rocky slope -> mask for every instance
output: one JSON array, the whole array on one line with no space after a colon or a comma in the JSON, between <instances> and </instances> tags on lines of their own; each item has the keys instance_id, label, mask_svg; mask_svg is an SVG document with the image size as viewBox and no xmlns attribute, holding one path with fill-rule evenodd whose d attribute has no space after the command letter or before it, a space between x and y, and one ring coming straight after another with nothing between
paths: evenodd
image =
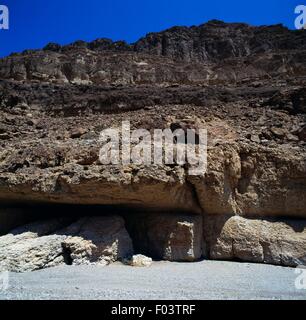
<instances>
[{"instance_id":1,"label":"rocky slope","mask_svg":"<svg viewBox=\"0 0 306 320\"><path fill-rule=\"evenodd\" d=\"M79 41L67 46L49 44L42 50L29 50L0 59L0 232L4 234L23 223L44 218L35 205L87 205L80 215L91 214L91 205L101 205L97 222L116 208L115 222L119 214L124 218L127 230L133 241L134 250L129 245L128 236L121 238L108 228L109 238L123 241L128 253L121 257L135 253L144 253L158 259L191 261L204 257L215 259L236 259L285 265L305 264L306 174L306 30L291 31L279 25L275 26L254 27L243 24L226 24L217 20L197 27L175 27L163 32L150 34L133 44L100 39L89 43ZM112 127L120 129L122 120L130 120L132 129L196 128L200 127L208 130L208 170L203 176L189 176L187 166L173 165L102 165L99 160L99 137L101 130ZM44 258L38 264L39 268L51 265L54 253L60 264L65 262L66 248L80 250L81 257L87 257L86 240L93 244L101 231L101 238L97 241L103 243L102 226L84 240L83 234L70 234L72 240L66 246L67 231L56 234L58 249L49 248L47 235L38 236L34 244L32 237L23 241L26 257L14 262L16 247L8 241L9 234L0 238L11 262L2 257L3 265L15 271L33 270L31 257L26 254L28 247L42 248ZM112 252L110 261L121 258ZM60 228L47 234L51 239ZM74 212L69 206L60 210Z\"/></svg>"}]
</instances>

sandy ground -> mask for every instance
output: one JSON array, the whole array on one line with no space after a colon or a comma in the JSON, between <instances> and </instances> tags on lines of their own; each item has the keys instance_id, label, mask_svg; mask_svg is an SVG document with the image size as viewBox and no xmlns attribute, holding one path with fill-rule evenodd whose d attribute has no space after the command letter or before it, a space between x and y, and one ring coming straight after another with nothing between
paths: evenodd
<instances>
[{"instance_id":1,"label":"sandy ground","mask_svg":"<svg viewBox=\"0 0 306 320\"><path fill-rule=\"evenodd\" d=\"M296 276L295 269L268 265L228 262L204 261L196 263L182 263L156 262L149 268L135 268L116 263L108 267L88 266L66 266L22 274L9 273L9 289L0 292L0 299L101 299L105 300L112 299L126 300L135 299L152 299L156 300L171 299L277 299L306 299L306 290L296 290L295 285Z\"/></svg>"}]
</instances>

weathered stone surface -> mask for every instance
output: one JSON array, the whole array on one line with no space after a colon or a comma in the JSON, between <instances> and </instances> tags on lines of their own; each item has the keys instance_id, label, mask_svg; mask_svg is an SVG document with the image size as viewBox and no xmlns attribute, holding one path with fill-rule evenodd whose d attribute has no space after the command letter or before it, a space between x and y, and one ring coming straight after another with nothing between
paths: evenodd
<instances>
[{"instance_id":1,"label":"weathered stone surface","mask_svg":"<svg viewBox=\"0 0 306 320\"><path fill-rule=\"evenodd\" d=\"M75 265L92 263L104 265L109 263L129 256L133 254L133 249L132 242L124 227L124 223L123 219L117 216L109 216L107 217L89 217L83 218L71 224L71 220L49 220L42 222L37 222L11 231L10 234L0 237L0 271L6 271L21 272L32 271L63 264L75 264Z\"/></svg>"},{"instance_id":2,"label":"weathered stone surface","mask_svg":"<svg viewBox=\"0 0 306 320\"><path fill-rule=\"evenodd\" d=\"M172 261L194 261L201 258L202 254L202 217L195 215L188 215L172 213L165 214L151 213L153 214L137 215L131 218L126 218L127 222L127 228L133 239L135 251L141 252L156 259L162 259Z\"/></svg>"},{"instance_id":3,"label":"weathered stone surface","mask_svg":"<svg viewBox=\"0 0 306 320\"><path fill-rule=\"evenodd\" d=\"M305 75L305 67L303 63L305 58L305 34L292 31L280 25L261 27L254 27L244 24L229 24L218 21L211 21L203 25L190 27L174 27L159 33L151 33L138 41L133 45L129 45L124 42L113 42L108 39L98 39L90 43L79 41L63 47L53 44L47 45L44 50L26 51L21 54L13 55L0 62L0 77L4 79L46 81L57 83L90 84L101 83L137 84L161 82L175 83L179 82L190 83L246 80L251 77L267 78L267 72L270 77L297 73Z\"/></svg>"},{"instance_id":4,"label":"weathered stone surface","mask_svg":"<svg viewBox=\"0 0 306 320\"><path fill-rule=\"evenodd\" d=\"M127 257L133 255L133 247L131 239L125 228L124 220L118 216L107 216L103 217L92 217L84 218L68 228L80 228L76 236L70 236L62 242L64 250L70 256L71 264L75 265L86 264L107 264Z\"/></svg>"},{"instance_id":5,"label":"weathered stone surface","mask_svg":"<svg viewBox=\"0 0 306 320\"><path fill-rule=\"evenodd\" d=\"M133 256L129 259L125 261L128 265L135 267L147 267L151 266L153 262L151 258L138 254L140 255L135 255Z\"/></svg>"},{"instance_id":6,"label":"weathered stone surface","mask_svg":"<svg viewBox=\"0 0 306 320\"><path fill-rule=\"evenodd\" d=\"M250 219L236 216L234 217L220 217L210 216L205 218L204 231L206 242L206 248L208 256L212 259L227 260L238 259L242 261L264 263L288 266L306 265L306 220L286 220L282 219L276 220L268 220Z\"/></svg>"},{"instance_id":7,"label":"weathered stone surface","mask_svg":"<svg viewBox=\"0 0 306 320\"><path fill-rule=\"evenodd\" d=\"M270 217L277 216L306 217L306 158L304 154L299 152L293 148L268 148L261 146L251 145L243 142L239 144L225 144L215 148L211 148L208 152L208 168L204 179L199 177L188 177L188 180L195 186L200 204L205 213L211 215L221 215L236 214L244 216L265 216Z\"/></svg>"},{"instance_id":8,"label":"weathered stone surface","mask_svg":"<svg viewBox=\"0 0 306 320\"><path fill-rule=\"evenodd\" d=\"M180 27L149 35L132 45L101 38L89 44L81 41L63 47L53 44L48 45L45 50L29 51L0 60L0 135L4 135L0 150L0 202L30 202L123 205L158 210L178 210L185 212L215 214L230 214L305 217L306 181L305 173L306 145L304 137L305 114L305 33L292 31L280 26L254 27L243 24L228 24L212 20L207 24L190 28ZM121 120L129 118L133 128L161 129L178 126L184 129L200 125L208 130L208 170L205 176L200 178L189 177L184 166L102 166L99 161L99 135L102 129L121 126Z\"/></svg>"},{"instance_id":9,"label":"weathered stone surface","mask_svg":"<svg viewBox=\"0 0 306 320\"><path fill-rule=\"evenodd\" d=\"M55 232L65 226L65 220L57 219L38 222L14 229L7 235L0 237L0 271L10 271L19 272L32 271L63 263L65 262L62 254L62 249L61 242L65 239L65 235L55 234Z\"/></svg>"},{"instance_id":10,"label":"weathered stone surface","mask_svg":"<svg viewBox=\"0 0 306 320\"><path fill-rule=\"evenodd\" d=\"M301 49L300 42L305 35L293 33L281 25L262 27L257 28L244 24L239 23L229 24L217 20L213 20L199 26L185 27L174 27L159 33L150 33L145 37L136 42L135 47L137 51L160 55L170 57L177 60L206 62L219 61L224 59L248 57L263 54L264 52L278 50L281 48L292 48Z\"/></svg>"}]
</instances>

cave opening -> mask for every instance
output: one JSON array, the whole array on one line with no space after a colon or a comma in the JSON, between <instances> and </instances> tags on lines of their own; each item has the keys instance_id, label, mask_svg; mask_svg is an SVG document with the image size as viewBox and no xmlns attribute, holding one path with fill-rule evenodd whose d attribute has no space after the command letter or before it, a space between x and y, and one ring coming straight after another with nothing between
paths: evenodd
<instances>
[{"instance_id":1,"label":"cave opening","mask_svg":"<svg viewBox=\"0 0 306 320\"><path fill-rule=\"evenodd\" d=\"M36 232L40 237L55 236L69 238L61 244L63 260L68 265L76 264L75 256L80 256L79 260L81 264L84 257L92 255L88 261L99 262L101 257L106 261L114 259L112 250L116 250L116 260L123 260L130 256L140 254L150 257L155 260L184 261L198 261L202 256L202 216L193 214L180 212L155 212L143 209L120 206L40 204L34 205L23 204L18 206L10 206L0 209L0 215L1 235L12 234L16 235L28 232Z\"/></svg>"}]
</instances>

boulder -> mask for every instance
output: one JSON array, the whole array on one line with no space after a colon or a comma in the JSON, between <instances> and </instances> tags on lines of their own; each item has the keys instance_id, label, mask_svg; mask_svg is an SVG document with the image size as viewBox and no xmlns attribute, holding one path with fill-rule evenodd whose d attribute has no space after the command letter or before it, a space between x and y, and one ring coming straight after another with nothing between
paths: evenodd
<instances>
[{"instance_id":1,"label":"boulder","mask_svg":"<svg viewBox=\"0 0 306 320\"><path fill-rule=\"evenodd\" d=\"M37 222L14 230L10 233L0 238L0 271L24 272L37 270L54 266L65 264L71 264L75 265L86 264L98 264L105 265L109 263L129 256L133 254L133 249L132 242L124 226L124 222L122 218L117 216L106 216L104 217L90 217L82 218L73 223L68 219L57 219Z\"/></svg>"},{"instance_id":2,"label":"boulder","mask_svg":"<svg viewBox=\"0 0 306 320\"><path fill-rule=\"evenodd\" d=\"M24 272L37 270L64 263L64 261L61 243L66 237L62 234L57 234L56 231L63 228L67 222L63 219L54 219L52 220L40 221L17 228L13 230L7 235L0 237L0 271Z\"/></svg>"},{"instance_id":3,"label":"boulder","mask_svg":"<svg viewBox=\"0 0 306 320\"><path fill-rule=\"evenodd\" d=\"M222 217L210 216L205 218L204 231L206 242L207 254L209 258L220 260L230 260L237 259L242 261L272 264L294 267L300 265L306 265L306 220L290 220L278 219L277 221L272 219L251 219L237 216L231 217Z\"/></svg>"}]
</instances>

